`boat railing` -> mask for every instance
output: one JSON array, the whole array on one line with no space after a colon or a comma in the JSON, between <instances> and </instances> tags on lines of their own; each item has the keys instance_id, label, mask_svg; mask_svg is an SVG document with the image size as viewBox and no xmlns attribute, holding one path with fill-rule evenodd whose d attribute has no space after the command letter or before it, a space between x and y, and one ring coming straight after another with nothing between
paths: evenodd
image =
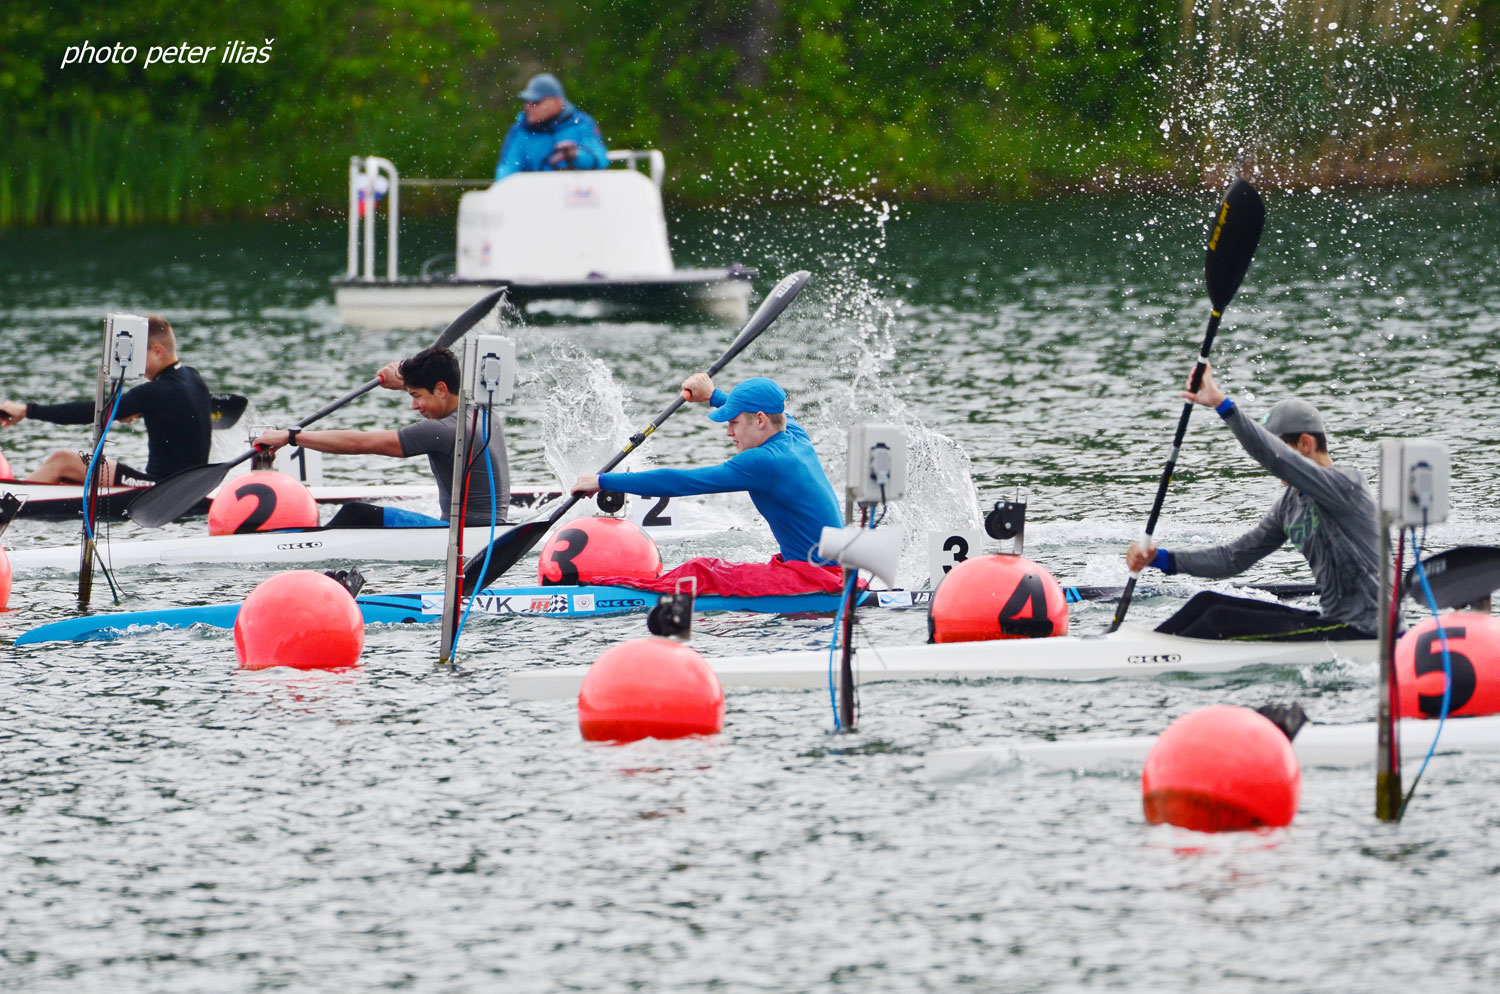
<instances>
[{"instance_id":1,"label":"boat railing","mask_svg":"<svg viewBox=\"0 0 1500 994\"><path fill-rule=\"evenodd\" d=\"M346 278L375 282L376 214L381 198L386 200L387 225L386 278L394 282L398 277L399 233L399 192L401 186L443 187L447 186L488 187L493 181L489 179L451 179L401 178L395 166L390 160L376 156L351 156L349 166L348 249ZM637 171L644 162L650 178L659 189L663 185L665 173L664 155L659 149L643 150L615 150L608 153L609 162Z\"/></svg>"},{"instance_id":2,"label":"boat railing","mask_svg":"<svg viewBox=\"0 0 1500 994\"><path fill-rule=\"evenodd\" d=\"M607 152L610 163L625 163L627 168L638 169L641 162L647 162L650 177L658 188L662 186L665 174L664 155L660 150L652 149L648 150L615 150Z\"/></svg>"}]
</instances>

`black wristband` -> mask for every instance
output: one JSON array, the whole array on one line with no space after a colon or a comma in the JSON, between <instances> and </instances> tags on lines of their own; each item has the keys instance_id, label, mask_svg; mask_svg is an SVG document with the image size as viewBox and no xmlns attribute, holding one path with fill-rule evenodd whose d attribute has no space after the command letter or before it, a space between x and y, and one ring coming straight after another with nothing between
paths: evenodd
<instances>
[{"instance_id":1,"label":"black wristband","mask_svg":"<svg viewBox=\"0 0 1500 994\"><path fill-rule=\"evenodd\" d=\"M297 437L303 428L297 427L288 428L288 445L293 446L297 446Z\"/></svg>"}]
</instances>

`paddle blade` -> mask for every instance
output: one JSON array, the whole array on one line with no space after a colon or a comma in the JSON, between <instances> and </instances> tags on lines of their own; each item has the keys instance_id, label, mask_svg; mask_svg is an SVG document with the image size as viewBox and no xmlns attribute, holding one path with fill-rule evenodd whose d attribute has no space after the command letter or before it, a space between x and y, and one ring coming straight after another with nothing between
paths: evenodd
<instances>
[{"instance_id":1,"label":"paddle blade","mask_svg":"<svg viewBox=\"0 0 1500 994\"><path fill-rule=\"evenodd\" d=\"M146 527L159 527L180 517L189 511L221 481L235 462L209 464L182 471L158 483L135 498L126 510L126 516L133 521Z\"/></svg>"},{"instance_id":2,"label":"paddle blade","mask_svg":"<svg viewBox=\"0 0 1500 994\"><path fill-rule=\"evenodd\" d=\"M231 428L240 420L249 404L248 397L236 394L212 394L210 400L210 410L211 426L213 430L219 431Z\"/></svg>"},{"instance_id":3,"label":"paddle blade","mask_svg":"<svg viewBox=\"0 0 1500 994\"><path fill-rule=\"evenodd\" d=\"M810 278L809 271L796 271L781 280L771 291L734 341L717 362L707 370L711 377L719 372L763 332L798 296Z\"/></svg>"},{"instance_id":4,"label":"paddle blade","mask_svg":"<svg viewBox=\"0 0 1500 994\"><path fill-rule=\"evenodd\" d=\"M1453 609L1479 602L1500 587L1500 548L1489 546L1461 546L1425 558L1422 564L1439 610ZM1427 602L1416 569L1411 568L1404 579L1406 594L1426 608Z\"/></svg>"},{"instance_id":5,"label":"paddle blade","mask_svg":"<svg viewBox=\"0 0 1500 994\"><path fill-rule=\"evenodd\" d=\"M484 553L479 553L471 558L465 567L463 589L467 593L483 589L500 577L529 552L547 533L555 521L555 515L544 519L530 521L517 525L495 539L489 549L488 564L486 569Z\"/></svg>"},{"instance_id":6,"label":"paddle blade","mask_svg":"<svg viewBox=\"0 0 1500 994\"><path fill-rule=\"evenodd\" d=\"M440 348L448 348L488 314L508 291L508 288L501 288L490 293L469 307L451 323L434 344Z\"/></svg>"},{"instance_id":7,"label":"paddle blade","mask_svg":"<svg viewBox=\"0 0 1500 994\"><path fill-rule=\"evenodd\" d=\"M1250 183L1237 178L1229 187L1219 208L1212 220L1206 255L1206 275L1209 294L1214 310L1221 312L1232 299L1243 281L1262 234L1265 218L1265 208L1261 197Z\"/></svg>"}]
</instances>

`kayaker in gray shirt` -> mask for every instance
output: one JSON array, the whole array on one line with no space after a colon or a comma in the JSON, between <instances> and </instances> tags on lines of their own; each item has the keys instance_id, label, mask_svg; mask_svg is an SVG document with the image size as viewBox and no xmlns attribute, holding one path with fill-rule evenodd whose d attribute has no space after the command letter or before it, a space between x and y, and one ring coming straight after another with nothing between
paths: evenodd
<instances>
[{"instance_id":1,"label":"kayaker in gray shirt","mask_svg":"<svg viewBox=\"0 0 1500 994\"><path fill-rule=\"evenodd\" d=\"M457 357L447 348L430 347L405 360L387 364L376 375L386 389L403 390L412 398L412 407L423 419L399 429L355 430L275 430L264 433L254 441L256 447L272 451L291 443L327 453L370 454L407 458L425 454L438 489L438 518L402 509L354 503L344 505L329 524L341 527L421 527L446 525L450 502L461 373ZM478 455L484 445L483 424L477 420L466 436L469 490L464 519L467 525L489 525L493 505L497 523L503 523L509 504L510 482L501 414L492 412L487 453L489 470ZM496 499L492 499L489 479L493 475Z\"/></svg>"},{"instance_id":2,"label":"kayaker in gray shirt","mask_svg":"<svg viewBox=\"0 0 1500 994\"><path fill-rule=\"evenodd\" d=\"M1167 573L1183 573L1206 578L1233 577L1290 540L1308 561L1319 593L1321 612L1307 611L1280 604L1204 591L1156 629L1166 633L1212 639L1339 640L1374 638L1377 628L1377 508L1371 490L1355 470L1335 466L1328 452L1325 423L1315 406L1292 397L1273 405L1263 428L1244 413L1217 386L1209 368L1198 392L1184 391L1183 398L1217 411L1247 453L1288 487L1257 526L1225 545L1198 549L1168 550L1133 542L1127 552L1127 563L1133 571L1149 564Z\"/></svg>"}]
</instances>

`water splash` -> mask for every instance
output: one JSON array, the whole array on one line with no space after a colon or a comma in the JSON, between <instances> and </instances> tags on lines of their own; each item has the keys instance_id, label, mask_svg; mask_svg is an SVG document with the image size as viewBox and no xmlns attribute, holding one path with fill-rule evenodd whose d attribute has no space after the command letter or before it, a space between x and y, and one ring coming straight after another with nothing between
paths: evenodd
<instances>
[{"instance_id":1,"label":"water splash","mask_svg":"<svg viewBox=\"0 0 1500 994\"><path fill-rule=\"evenodd\" d=\"M629 396L602 362L571 341L557 339L529 353L518 371L518 389L545 393L539 418L546 462L563 486L571 485L578 476L592 474L616 454L635 428L625 413ZM649 469L650 463L645 453L631 453L631 470Z\"/></svg>"}]
</instances>

